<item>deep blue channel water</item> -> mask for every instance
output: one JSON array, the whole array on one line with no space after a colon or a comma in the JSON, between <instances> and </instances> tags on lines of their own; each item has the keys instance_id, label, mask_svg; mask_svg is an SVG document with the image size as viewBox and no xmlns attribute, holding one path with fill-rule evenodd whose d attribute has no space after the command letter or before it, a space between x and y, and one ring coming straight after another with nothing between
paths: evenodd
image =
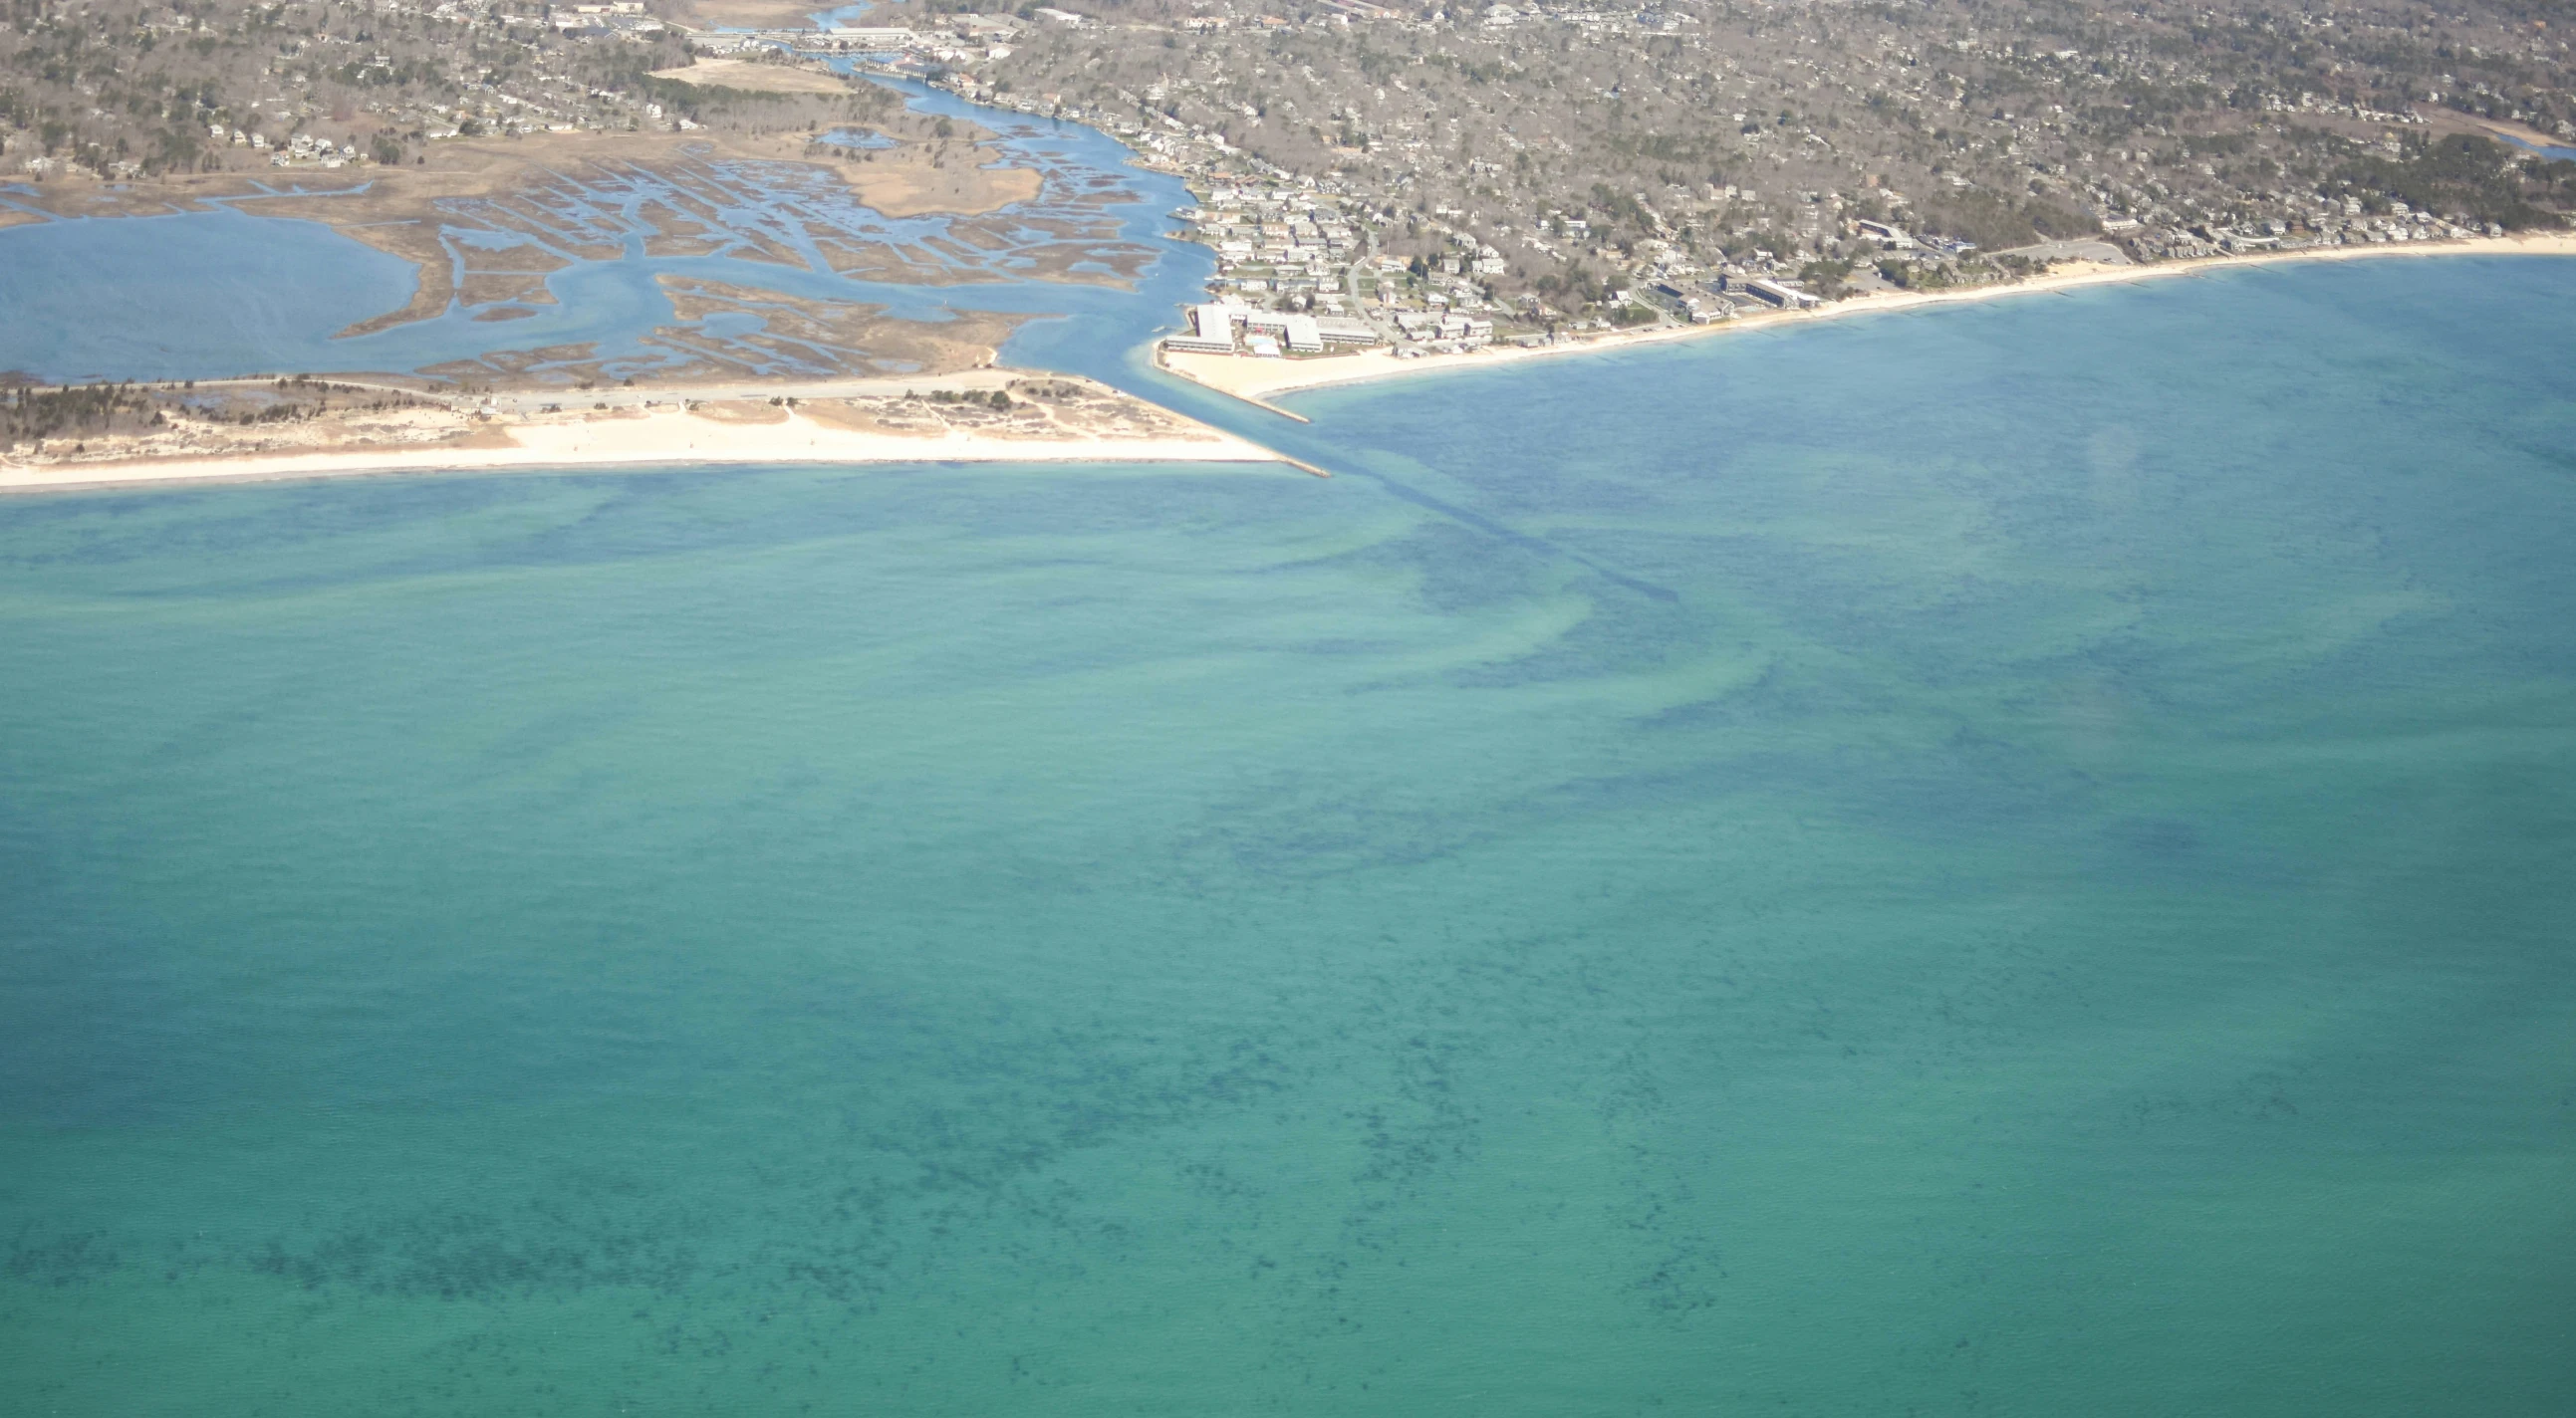
<instances>
[{"instance_id":1,"label":"deep blue channel water","mask_svg":"<svg viewBox=\"0 0 2576 1418\"><path fill-rule=\"evenodd\" d=\"M2462 257L2278 268L1837 322L1296 397L1312 425L1210 410L1341 474L1210 467L745 469L487 476L9 498L0 522L0 1411L124 1415L1048 1414L2563 1415L2576 1374L2576 375L2576 261ZM1116 342L1064 335L1056 360L1146 378Z\"/></svg>"}]
</instances>

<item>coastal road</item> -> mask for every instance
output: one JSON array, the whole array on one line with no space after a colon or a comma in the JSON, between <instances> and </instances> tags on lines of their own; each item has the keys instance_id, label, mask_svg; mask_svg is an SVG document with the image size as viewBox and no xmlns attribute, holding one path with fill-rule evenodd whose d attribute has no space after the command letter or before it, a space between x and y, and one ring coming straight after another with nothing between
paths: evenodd
<instances>
[{"instance_id":1,"label":"coastal road","mask_svg":"<svg viewBox=\"0 0 2576 1418\"><path fill-rule=\"evenodd\" d=\"M782 398L817 399L902 396L910 392L984 392L1004 388L1017 381L1039 377L1098 388L1093 380L1047 372L988 367L948 374L803 381L776 380L688 386L614 386L585 390L528 390L448 397L455 407L527 414L553 406L568 408L663 406L681 402Z\"/></svg>"},{"instance_id":2,"label":"coastal road","mask_svg":"<svg viewBox=\"0 0 2576 1418\"><path fill-rule=\"evenodd\" d=\"M413 385L331 375L311 376L313 383L409 396L468 411L531 413L555 406L573 408L666 406L685 401L899 397L911 392L988 392L1024 379L1041 378L1106 389L1088 378L1045 371L987 367L946 374L811 380L767 380L704 385L534 389L481 393L452 393ZM193 388L273 388L278 380L274 376L193 381Z\"/></svg>"}]
</instances>

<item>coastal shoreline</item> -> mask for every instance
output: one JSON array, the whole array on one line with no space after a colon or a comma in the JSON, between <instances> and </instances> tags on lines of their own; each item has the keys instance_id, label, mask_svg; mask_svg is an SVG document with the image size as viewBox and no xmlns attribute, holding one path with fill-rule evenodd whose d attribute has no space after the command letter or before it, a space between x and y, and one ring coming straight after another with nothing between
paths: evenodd
<instances>
[{"instance_id":1,"label":"coastal shoreline","mask_svg":"<svg viewBox=\"0 0 2576 1418\"><path fill-rule=\"evenodd\" d=\"M528 409L556 390L488 396L482 417L461 404L421 415L437 424L392 441L36 461L0 456L0 495L464 472L560 471L770 465L1181 463L1275 465L1322 477L1324 470L1241 437L1079 379L1035 370L988 368L930 380L891 379L777 385L778 396L879 397L926 386L970 397L1022 379L1061 379L1146 410L1162 424L894 430L836 416L823 406L752 409L769 385L705 389L694 408L688 388L600 390L601 412L492 420L491 402ZM1306 416L1269 402L1271 396L1363 382L1496 368L1539 358L1596 353L1822 321L2298 262L2459 255L2576 256L2576 233L2530 237L2318 249L2134 266L2079 264L2023 281L1961 290L1883 294L1705 326L1669 327L1534 348L1512 347L1403 360L1384 350L1295 361L1153 351L1158 369L1300 424Z\"/></svg>"},{"instance_id":2,"label":"coastal shoreline","mask_svg":"<svg viewBox=\"0 0 2576 1418\"><path fill-rule=\"evenodd\" d=\"M1166 352L1156 345L1153 359L1160 370L1273 413L1304 419L1267 401L1273 396L1365 382L1494 368L1535 359L1617 351L1671 342L1787 328L1806 323L1912 311L1933 307L2302 262L2445 256L2576 256L2576 232L2543 235L2380 245L2340 246L2138 265L2074 263L2023 281L1957 290L1887 293L1837 301L1812 310L1764 314L1711 324L1611 333L1579 341L1535 347L1502 346L1464 353L1400 359L1386 349L1297 360Z\"/></svg>"},{"instance_id":3,"label":"coastal shoreline","mask_svg":"<svg viewBox=\"0 0 2576 1418\"><path fill-rule=\"evenodd\" d=\"M1080 435L1061 431L1022 437L957 430L930 436L839 427L795 410L779 410L773 422L719 421L673 408L594 419L481 426L437 442L193 456L158 456L37 464L0 457L0 495L464 472L574 471L757 465L852 466L977 463L986 464L1148 463L1271 464L1312 472L1275 451L1201 424L1159 436Z\"/></svg>"}]
</instances>

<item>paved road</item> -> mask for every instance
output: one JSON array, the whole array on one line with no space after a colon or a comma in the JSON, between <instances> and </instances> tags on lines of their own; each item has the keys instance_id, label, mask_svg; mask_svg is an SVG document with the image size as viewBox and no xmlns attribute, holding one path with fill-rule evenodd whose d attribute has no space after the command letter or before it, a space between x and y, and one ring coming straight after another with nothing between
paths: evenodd
<instances>
[{"instance_id":1,"label":"paved road","mask_svg":"<svg viewBox=\"0 0 2576 1418\"><path fill-rule=\"evenodd\" d=\"M317 375L314 382L409 396L462 409L528 413L554 406L566 408L662 406L691 401L785 398L814 399L900 396L916 390L989 391L1025 379L1046 377L1098 388L1094 380L1046 372L990 367L937 376L890 376L844 379L788 381L779 380L668 387L604 387L596 389L515 390L488 394L461 394L356 378ZM197 388L273 388L274 377L194 381Z\"/></svg>"},{"instance_id":2,"label":"paved road","mask_svg":"<svg viewBox=\"0 0 2576 1418\"><path fill-rule=\"evenodd\" d=\"M866 397L899 397L908 392L938 389L988 391L1028 378L1068 378L1037 371L987 368L937 376L897 376L831 380L767 381L672 387L606 387L590 390L516 391L456 397L450 401L461 407L527 413L558 405L567 408L662 406L691 401L785 398L814 399ZM1089 385L1092 381L1075 378L1072 382Z\"/></svg>"}]
</instances>

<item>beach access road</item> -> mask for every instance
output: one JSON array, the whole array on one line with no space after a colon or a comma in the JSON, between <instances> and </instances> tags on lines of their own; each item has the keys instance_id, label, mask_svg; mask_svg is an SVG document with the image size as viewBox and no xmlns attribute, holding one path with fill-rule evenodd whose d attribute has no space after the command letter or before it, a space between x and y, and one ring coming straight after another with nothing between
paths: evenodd
<instances>
[{"instance_id":1,"label":"beach access road","mask_svg":"<svg viewBox=\"0 0 2576 1418\"><path fill-rule=\"evenodd\" d=\"M725 401L861 399L901 398L909 394L989 392L1008 389L1016 381L1043 379L1105 389L1088 380L1036 371L991 367L931 376L893 376L805 381L755 381L725 384L658 387L604 387L586 390L519 391L444 396L453 408L513 413L536 413L552 408L630 409Z\"/></svg>"},{"instance_id":2,"label":"beach access road","mask_svg":"<svg viewBox=\"0 0 2576 1418\"><path fill-rule=\"evenodd\" d=\"M1107 395L1114 392L1084 377L990 366L945 374L787 381L769 380L700 385L528 389L494 392L452 392L395 376L361 373L296 376L328 385L398 394L468 413L533 414L552 410L649 409L707 402L902 398L909 394L982 393L1009 389L1014 383L1033 379L1072 384ZM230 388L261 389L275 384L279 375L191 381L190 387L211 390Z\"/></svg>"}]
</instances>

